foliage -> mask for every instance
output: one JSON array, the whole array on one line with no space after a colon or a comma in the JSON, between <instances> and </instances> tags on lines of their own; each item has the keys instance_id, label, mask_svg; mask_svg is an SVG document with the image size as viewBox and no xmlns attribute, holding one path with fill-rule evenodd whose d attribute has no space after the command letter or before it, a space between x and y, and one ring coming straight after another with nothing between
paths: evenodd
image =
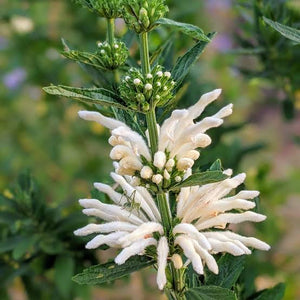
<instances>
[{"instance_id":1,"label":"foliage","mask_svg":"<svg viewBox=\"0 0 300 300\"><path fill-rule=\"evenodd\" d=\"M300 14L298 10L291 7L288 0L281 1L263 0L252 0L249 4L244 1L240 1L243 10L248 9L252 10L253 18L251 23L246 22L242 25L242 29L236 37L241 49L235 52L254 55L258 58L260 65L253 69L241 67L240 70L245 76L270 80L277 91L282 90L285 94L285 98L282 104L282 110L283 114L286 119L291 119L295 116L296 110L296 94L300 84L299 71L299 64L293 63L300 60L300 47L292 43L299 41L299 32L296 28L300 18Z\"/></svg>"},{"instance_id":2,"label":"foliage","mask_svg":"<svg viewBox=\"0 0 300 300\"><path fill-rule=\"evenodd\" d=\"M57 297L57 299L69 299L75 295L74 290L74 285L69 278L76 272L78 259L81 261L86 260L91 263L95 261L93 254L83 251L84 247L81 241L73 237L73 232L78 226L82 226L86 222L86 218L76 212L69 211L67 216L62 214L63 206L49 207L37 185L27 172L19 176L17 184L4 195L0 195L0 225L2 241L0 245L1 261L1 282L6 285L16 277L21 277L26 284L25 288L30 298L41 297ZM33 280L40 280L45 276L43 285L35 285ZM46 275L50 270L54 270L54 275Z\"/></svg>"}]
</instances>

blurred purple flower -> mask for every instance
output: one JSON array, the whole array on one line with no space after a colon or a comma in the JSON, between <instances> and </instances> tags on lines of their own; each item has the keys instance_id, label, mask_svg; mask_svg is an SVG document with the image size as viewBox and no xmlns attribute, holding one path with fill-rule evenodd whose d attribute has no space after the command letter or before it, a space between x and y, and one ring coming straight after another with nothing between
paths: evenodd
<instances>
[{"instance_id":1,"label":"blurred purple flower","mask_svg":"<svg viewBox=\"0 0 300 300\"><path fill-rule=\"evenodd\" d=\"M0 37L0 50L2 50L6 48L8 44L8 40L5 38L1 36Z\"/></svg>"},{"instance_id":2,"label":"blurred purple flower","mask_svg":"<svg viewBox=\"0 0 300 300\"><path fill-rule=\"evenodd\" d=\"M17 68L13 70L5 75L3 79L3 82L6 87L11 90L15 90L16 89L23 83L27 76L27 74L25 70L21 68Z\"/></svg>"},{"instance_id":3,"label":"blurred purple flower","mask_svg":"<svg viewBox=\"0 0 300 300\"><path fill-rule=\"evenodd\" d=\"M208 10L211 12L218 10L226 10L230 9L231 5L232 5L231 0L208 0L210 1L206 1L205 4Z\"/></svg>"},{"instance_id":4,"label":"blurred purple flower","mask_svg":"<svg viewBox=\"0 0 300 300\"><path fill-rule=\"evenodd\" d=\"M226 34L217 34L212 40L211 46L220 52L226 52L232 49L233 47L233 42L230 36Z\"/></svg>"}]
</instances>

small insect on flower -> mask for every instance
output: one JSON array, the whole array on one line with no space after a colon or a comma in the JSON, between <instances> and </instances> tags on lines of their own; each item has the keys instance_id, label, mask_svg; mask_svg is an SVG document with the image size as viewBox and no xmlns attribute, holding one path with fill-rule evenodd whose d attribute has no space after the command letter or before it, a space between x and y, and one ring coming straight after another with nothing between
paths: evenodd
<instances>
[{"instance_id":1,"label":"small insect on flower","mask_svg":"<svg viewBox=\"0 0 300 300\"><path fill-rule=\"evenodd\" d=\"M123 204L123 207L129 211L132 212L134 210L138 212L138 215L141 207L141 204L135 201L135 198L136 190L134 190L131 195L128 196L124 191L123 196L126 198L127 202Z\"/></svg>"}]
</instances>

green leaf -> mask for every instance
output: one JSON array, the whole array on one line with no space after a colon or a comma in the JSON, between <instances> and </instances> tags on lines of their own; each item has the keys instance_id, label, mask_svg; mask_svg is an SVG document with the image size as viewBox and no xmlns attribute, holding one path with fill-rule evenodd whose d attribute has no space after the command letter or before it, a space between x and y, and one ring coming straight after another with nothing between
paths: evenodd
<instances>
[{"instance_id":1,"label":"green leaf","mask_svg":"<svg viewBox=\"0 0 300 300\"><path fill-rule=\"evenodd\" d=\"M3 241L1 241L0 246L0 253L1 253L12 250L16 247L18 246L18 244L22 242L22 241L27 238L23 236L12 236L14 237L10 237Z\"/></svg>"},{"instance_id":2,"label":"green leaf","mask_svg":"<svg viewBox=\"0 0 300 300\"><path fill-rule=\"evenodd\" d=\"M74 50L70 50L66 51L62 51L61 54L67 58L87 65L93 66L94 68L99 69L105 70L103 63L99 57L99 56L97 53L93 53L85 52Z\"/></svg>"},{"instance_id":3,"label":"green leaf","mask_svg":"<svg viewBox=\"0 0 300 300\"><path fill-rule=\"evenodd\" d=\"M199 41L194 47L190 49L182 56L178 58L175 65L172 70L172 76L175 81L176 81L178 87L180 85L187 75L189 71L193 64L197 61L199 57L208 43L209 42ZM215 34L216 33L210 33L212 34L208 34L208 38L212 39Z\"/></svg>"},{"instance_id":4,"label":"green leaf","mask_svg":"<svg viewBox=\"0 0 300 300\"><path fill-rule=\"evenodd\" d=\"M37 237L33 235L34 236L29 236L25 237L14 247L13 252L13 258L17 260L21 258L24 254L30 251L32 246L36 243L37 239Z\"/></svg>"},{"instance_id":5,"label":"green leaf","mask_svg":"<svg viewBox=\"0 0 300 300\"><path fill-rule=\"evenodd\" d=\"M218 261L219 270L219 274L217 275L214 274L210 272L207 277L206 280L206 284L209 285L214 285L219 286L225 288L231 289L238 279L244 268L245 260L245 256L242 256L236 257L229 254L224 254Z\"/></svg>"},{"instance_id":6,"label":"green leaf","mask_svg":"<svg viewBox=\"0 0 300 300\"><path fill-rule=\"evenodd\" d=\"M282 24L271 20L265 17L263 17L263 20L270 26L282 35L287 38L291 40L296 42L298 45L300 42L300 30L298 30L296 29Z\"/></svg>"},{"instance_id":7,"label":"green leaf","mask_svg":"<svg viewBox=\"0 0 300 300\"><path fill-rule=\"evenodd\" d=\"M200 41L210 42L211 41L209 37L204 34L203 30L196 26L191 24L184 23L178 22L170 19L164 18L162 18L157 21L156 20L156 24L165 25L169 26L173 28L177 29L183 33L191 37Z\"/></svg>"},{"instance_id":8,"label":"green leaf","mask_svg":"<svg viewBox=\"0 0 300 300\"><path fill-rule=\"evenodd\" d=\"M97 265L84 270L83 273L78 274L72 278L74 281L80 284L88 284L93 285L106 283L122 277L140 269L153 265L155 261L145 256L134 256L126 261L123 265L118 265L113 262L109 262L105 264Z\"/></svg>"},{"instance_id":9,"label":"green leaf","mask_svg":"<svg viewBox=\"0 0 300 300\"><path fill-rule=\"evenodd\" d=\"M64 299L70 299L70 294L72 286L72 282L71 277L73 276L74 272L75 264L73 258L69 256L63 255L56 257L55 266L55 273L54 280L59 292Z\"/></svg>"},{"instance_id":10,"label":"green leaf","mask_svg":"<svg viewBox=\"0 0 300 300\"><path fill-rule=\"evenodd\" d=\"M285 291L285 284L281 283L279 283L274 287L270 289L265 290L257 297L253 299L255 300L279 300L283 299Z\"/></svg>"},{"instance_id":11,"label":"green leaf","mask_svg":"<svg viewBox=\"0 0 300 300\"><path fill-rule=\"evenodd\" d=\"M129 109L118 102L120 101L117 95L110 91L102 88L79 88L59 85L59 86L50 85L52 86L42 88L43 90L49 94L54 95L61 96L69 98L90 104L100 105L105 106L109 106L109 107L113 106L122 109Z\"/></svg>"},{"instance_id":12,"label":"green leaf","mask_svg":"<svg viewBox=\"0 0 300 300\"><path fill-rule=\"evenodd\" d=\"M185 294L187 300L218 300L216 299L225 300L236 300L235 294L230 290L221 287L215 286L203 286L194 288L188 290Z\"/></svg>"},{"instance_id":13,"label":"green leaf","mask_svg":"<svg viewBox=\"0 0 300 300\"><path fill-rule=\"evenodd\" d=\"M180 189L184 187L188 187L198 185L202 185L210 183L212 183L224 180L225 179L229 177L220 171L205 171L207 172L196 173L192 174L192 175L182 182L173 186L170 190L172 191Z\"/></svg>"}]
</instances>

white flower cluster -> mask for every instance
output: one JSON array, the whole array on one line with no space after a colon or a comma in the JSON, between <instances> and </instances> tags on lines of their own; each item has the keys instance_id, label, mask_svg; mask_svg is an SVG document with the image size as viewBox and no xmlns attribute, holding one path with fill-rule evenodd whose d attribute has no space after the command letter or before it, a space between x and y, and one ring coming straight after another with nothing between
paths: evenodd
<instances>
[{"instance_id":1,"label":"white flower cluster","mask_svg":"<svg viewBox=\"0 0 300 300\"><path fill-rule=\"evenodd\" d=\"M95 187L100 191L108 195L115 204L105 204L96 199L84 199L79 202L84 207L83 214L98 217L106 222L99 224L90 224L76 231L76 235L84 236L94 233L98 234L85 247L89 249L94 249L105 244L111 247L123 249L115 259L116 264L122 264L132 256L147 253L147 247L155 246L157 250L157 285L162 290L167 282L165 269L169 260L178 269L191 263L195 271L199 274L204 274L204 264L214 273L218 274L218 266L213 255L217 253L224 252L237 256L251 253L251 248L266 250L270 248L267 244L253 237L245 237L228 230L227 225L240 223L245 221L258 222L265 220L265 216L248 210L255 208L255 203L250 200L258 196L258 191L241 191L233 196L228 196L230 192L244 182L246 175L242 174L219 182L196 186L181 188L176 199L176 217L180 221L173 225L171 233L174 238L174 245L178 245L181 250L171 253L168 238L165 234L159 210L156 203L148 189L138 184L137 177L133 176L139 173L142 179L150 174L153 182L160 184L159 174L153 174L153 169L148 166L144 166L140 157L143 156L151 162L151 155L148 147L142 137L123 123L94 112L79 112L83 119L97 121L111 130L112 136L109 141L112 146L111 158L120 162L115 164L116 172L110 175L124 193L120 193L110 186L100 183L95 183ZM198 123L194 124L193 120L197 118L208 104L216 99L220 95L220 90L216 90L201 97L197 104L186 110L180 110L174 111L171 117L160 127L159 144L159 150L154 156L153 165L159 170L171 172L173 167L186 172L185 177L190 176L193 163L199 156L196 152L196 148L208 146L210 139L205 133L207 129L218 126L223 122L223 118L231 113L232 105L226 106L215 115L204 119ZM231 170L225 170L225 175L231 176ZM182 261L182 252L188 260Z\"/></svg>"},{"instance_id":2,"label":"white flower cluster","mask_svg":"<svg viewBox=\"0 0 300 300\"><path fill-rule=\"evenodd\" d=\"M211 142L210 137L205 133L208 129L220 126L223 122L223 119L232 113L232 103L226 106L213 116L207 117L194 124L194 120L198 118L209 103L215 101L219 96L222 90L218 89L203 95L195 105L187 109L175 110L169 118L165 120L161 127L157 123L158 133L158 151L154 155L153 161L147 144L141 135L134 131L125 124L112 118L108 118L97 112L83 111L79 111L79 116L86 120L98 122L111 130L111 137L109 141L113 148L110 154L111 159L120 161L116 172L121 175L137 176L146 181L166 187L175 182L180 182L187 170L191 168L200 155L197 149L207 147ZM149 163L144 165L142 161L143 156ZM148 133L145 133L149 140Z\"/></svg>"}]
</instances>

